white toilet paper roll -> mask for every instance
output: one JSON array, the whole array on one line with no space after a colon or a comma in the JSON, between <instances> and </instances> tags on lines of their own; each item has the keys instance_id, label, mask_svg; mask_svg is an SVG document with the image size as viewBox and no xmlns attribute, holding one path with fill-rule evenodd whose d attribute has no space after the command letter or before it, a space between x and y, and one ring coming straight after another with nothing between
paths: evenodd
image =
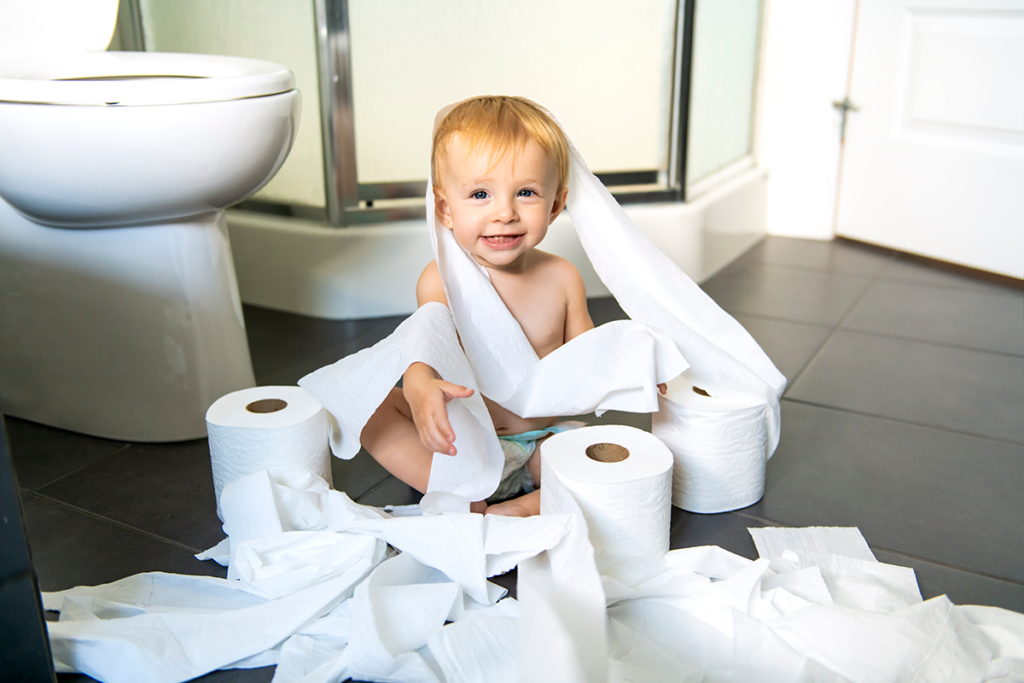
<instances>
[{"instance_id":1,"label":"white toilet paper roll","mask_svg":"<svg viewBox=\"0 0 1024 683\"><path fill-rule=\"evenodd\" d=\"M713 388L700 394L685 374L669 383L668 395L659 397L660 409L652 417L652 433L667 445L675 459L673 479L673 504L687 511L699 513L718 513L746 507L760 500L764 493L765 467L768 454L768 429L771 409L757 397L738 395L721 395Z\"/></svg>"},{"instance_id":2,"label":"white toilet paper roll","mask_svg":"<svg viewBox=\"0 0 1024 683\"><path fill-rule=\"evenodd\" d=\"M591 542L595 551L660 557L669 550L673 458L667 447L650 433L627 426L608 425L588 427L557 434L542 444L542 514L568 513L567 496L571 496L579 506L587 523Z\"/></svg>"},{"instance_id":3,"label":"white toilet paper roll","mask_svg":"<svg viewBox=\"0 0 1024 683\"><path fill-rule=\"evenodd\" d=\"M218 515L223 520L220 501L223 488L229 483L258 471L313 473L332 483L328 442L328 421L326 411L308 392L297 386L266 386L237 391L219 398L207 411L206 418Z\"/></svg>"}]
</instances>

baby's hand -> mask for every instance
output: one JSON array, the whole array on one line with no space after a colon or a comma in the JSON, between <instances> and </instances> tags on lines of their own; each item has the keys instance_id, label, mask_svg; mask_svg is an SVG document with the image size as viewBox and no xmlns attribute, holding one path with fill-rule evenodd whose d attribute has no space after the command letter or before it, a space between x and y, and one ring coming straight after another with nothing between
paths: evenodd
<instances>
[{"instance_id":1,"label":"baby's hand","mask_svg":"<svg viewBox=\"0 0 1024 683\"><path fill-rule=\"evenodd\" d=\"M667 384L665 383L660 383L656 386L662 395L667 395Z\"/></svg>"},{"instance_id":2,"label":"baby's hand","mask_svg":"<svg viewBox=\"0 0 1024 683\"><path fill-rule=\"evenodd\" d=\"M456 398L467 398L473 395L474 390L436 378L424 378L410 386L406 383L406 397L422 443L428 449L433 452L443 453L453 456L458 452L454 445L455 435L448 419L446 403Z\"/></svg>"}]
</instances>

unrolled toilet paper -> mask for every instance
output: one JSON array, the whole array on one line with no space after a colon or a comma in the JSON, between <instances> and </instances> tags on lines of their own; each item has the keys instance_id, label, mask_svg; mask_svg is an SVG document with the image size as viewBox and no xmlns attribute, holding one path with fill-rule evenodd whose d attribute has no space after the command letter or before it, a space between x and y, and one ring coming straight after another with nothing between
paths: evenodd
<instances>
[{"instance_id":1,"label":"unrolled toilet paper","mask_svg":"<svg viewBox=\"0 0 1024 683\"><path fill-rule=\"evenodd\" d=\"M652 417L652 431L672 452L675 462L673 477L673 504L687 511L699 513L718 513L746 507L758 501L764 493L766 459L769 455L769 407L758 397L695 387L688 372L669 383L668 395L660 397L660 409Z\"/></svg>"},{"instance_id":2,"label":"unrolled toilet paper","mask_svg":"<svg viewBox=\"0 0 1024 683\"><path fill-rule=\"evenodd\" d=\"M558 434L545 441L542 447L542 514L570 512L565 496L571 496L582 512L590 533L590 539L596 553L607 552L619 554L662 557L669 549L673 457L666 446L650 433L627 426L607 425L588 427Z\"/></svg>"},{"instance_id":3,"label":"unrolled toilet paper","mask_svg":"<svg viewBox=\"0 0 1024 683\"><path fill-rule=\"evenodd\" d=\"M330 484L332 480L328 442L328 421L326 411L310 394L300 387L268 386L237 391L221 397L208 410L206 416L218 516L224 520L221 508L221 493L227 484L265 468L272 473L313 473Z\"/></svg>"}]
</instances>

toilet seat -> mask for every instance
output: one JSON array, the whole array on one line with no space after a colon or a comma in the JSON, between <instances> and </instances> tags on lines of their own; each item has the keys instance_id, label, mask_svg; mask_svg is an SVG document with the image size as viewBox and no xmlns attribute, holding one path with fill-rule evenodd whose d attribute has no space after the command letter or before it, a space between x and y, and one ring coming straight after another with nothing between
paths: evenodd
<instances>
[{"instance_id":1,"label":"toilet seat","mask_svg":"<svg viewBox=\"0 0 1024 683\"><path fill-rule=\"evenodd\" d=\"M0 61L0 102L93 106L143 106L217 102L272 95L294 90L295 82L292 73L280 65L260 60L226 56L145 52L113 52L93 53L75 51L45 54L33 53L7 54Z\"/></svg>"}]
</instances>

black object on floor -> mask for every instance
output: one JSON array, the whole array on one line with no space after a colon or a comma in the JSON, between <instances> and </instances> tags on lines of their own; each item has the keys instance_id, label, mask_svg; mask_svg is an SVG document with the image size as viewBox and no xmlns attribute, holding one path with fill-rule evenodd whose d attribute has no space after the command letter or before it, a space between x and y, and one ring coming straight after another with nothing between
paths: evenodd
<instances>
[{"instance_id":1,"label":"black object on floor","mask_svg":"<svg viewBox=\"0 0 1024 683\"><path fill-rule=\"evenodd\" d=\"M16 477L11 462L4 420L0 417L0 644L0 671L4 680L32 683L51 682L55 680L50 649L36 577L24 528Z\"/></svg>"}]
</instances>

